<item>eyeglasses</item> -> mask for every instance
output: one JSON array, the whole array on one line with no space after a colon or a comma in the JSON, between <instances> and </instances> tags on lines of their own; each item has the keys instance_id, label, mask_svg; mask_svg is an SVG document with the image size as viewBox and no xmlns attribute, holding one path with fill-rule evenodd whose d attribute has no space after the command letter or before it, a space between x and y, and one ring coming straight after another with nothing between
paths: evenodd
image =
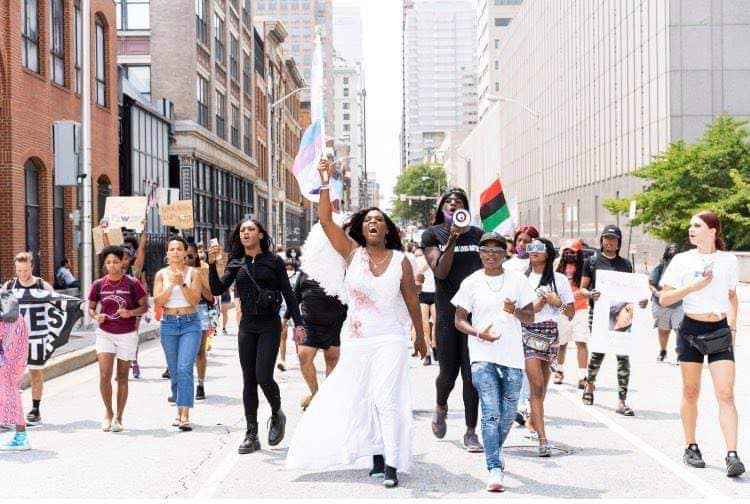
<instances>
[{"instance_id":1,"label":"eyeglasses","mask_svg":"<svg viewBox=\"0 0 750 504\"><path fill-rule=\"evenodd\" d=\"M528 244L527 243L526 250L527 254L536 253L544 253L546 252L546 248L545 244L541 242L536 241Z\"/></svg>"},{"instance_id":2,"label":"eyeglasses","mask_svg":"<svg viewBox=\"0 0 750 504\"><path fill-rule=\"evenodd\" d=\"M484 253L497 254L502 254L506 253L506 249L500 247L480 246L479 251Z\"/></svg>"}]
</instances>

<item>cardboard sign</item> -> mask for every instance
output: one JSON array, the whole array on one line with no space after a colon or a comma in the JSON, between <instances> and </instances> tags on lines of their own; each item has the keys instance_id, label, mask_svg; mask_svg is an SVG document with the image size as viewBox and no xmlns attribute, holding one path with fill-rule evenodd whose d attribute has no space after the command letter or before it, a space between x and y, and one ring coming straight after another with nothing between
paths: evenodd
<instances>
[{"instance_id":1,"label":"cardboard sign","mask_svg":"<svg viewBox=\"0 0 750 504\"><path fill-rule=\"evenodd\" d=\"M106 222L108 228L118 228L123 227L128 229L132 229L139 233L143 231L148 202L146 196L132 196L128 197L107 197L104 216L102 220Z\"/></svg>"},{"instance_id":2,"label":"cardboard sign","mask_svg":"<svg viewBox=\"0 0 750 504\"><path fill-rule=\"evenodd\" d=\"M112 245L122 245L124 242L124 237L121 228L106 228L102 226L97 226L92 229L92 235L95 254L100 254L105 247Z\"/></svg>"},{"instance_id":3,"label":"cardboard sign","mask_svg":"<svg viewBox=\"0 0 750 504\"><path fill-rule=\"evenodd\" d=\"M167 226L171 226L181 230L188 230L193 229L194 225L193 216L193 204L192 200L181 200L165 206L160 206L159 211L160 217L163 225Z\"/></svg>"}]
</instances>

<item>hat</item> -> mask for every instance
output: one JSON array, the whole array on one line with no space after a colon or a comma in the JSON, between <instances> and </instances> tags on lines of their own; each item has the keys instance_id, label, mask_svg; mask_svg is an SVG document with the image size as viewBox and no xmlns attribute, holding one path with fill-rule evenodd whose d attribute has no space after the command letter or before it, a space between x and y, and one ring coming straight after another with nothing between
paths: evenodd
<instances>
[{"instance_id":1,"label":"hat","mask_svg":"<svg viewBox=\"0 0 750 504\"><path fill-rule=\"evenodd\" d=\"M617 238L618 240L622 240L622 233L619 227L615 225L606 225L601 234L601 237L605 237L608 236Z\"/></svg>"},{"instance_id":2,"label":"hat","mask_svg":"<svg viewBox=\"0 0 750 504\"><path fill-rule=\"evenodd\" d=\"M561 251L567 250L571 250L575 252L579 252L582 251L583 247L579 239L568 239L563 241L560 248Z\"/></svg>"},{"instance_id":3,"label":"hat","mask_svg":"<svg viewBox=\"0 0 750 504\"><path fill-rule=\"evenodd\" d=\"M496 232L487 232L482 235L479 243L482 245L486 242L491 241L495 241L502 244L504 246L507 244L506 239L500 234Z\"/></svg>"}]
</instances>

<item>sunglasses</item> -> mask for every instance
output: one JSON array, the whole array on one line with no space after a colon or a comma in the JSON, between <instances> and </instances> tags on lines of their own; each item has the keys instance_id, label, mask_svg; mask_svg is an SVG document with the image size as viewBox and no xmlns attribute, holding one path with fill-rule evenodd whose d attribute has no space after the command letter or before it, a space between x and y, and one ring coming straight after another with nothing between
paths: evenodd
<instances>
[{"instance_id":1,"label":"sunglasses","mask_svg":"<svg viewBox=\"0 0 750 504\"><path fill-rule=\"evenodd\" d=\"M544 243L540 242L532 242L526 245L526 252L527 254L536 253L545 253L546 251L546 247Z\"/></svg>"},{"instance_id":2,"label":"sunglasses","mask_svg":"<svg viewBox=\"0 0 750 504\"><path fill-rule=\"evenodd\" d=\"M502 254L506 253L506 249L500 247L480 246L479 251L484 253L497 254Z\"/></svg>"}]
</instances>

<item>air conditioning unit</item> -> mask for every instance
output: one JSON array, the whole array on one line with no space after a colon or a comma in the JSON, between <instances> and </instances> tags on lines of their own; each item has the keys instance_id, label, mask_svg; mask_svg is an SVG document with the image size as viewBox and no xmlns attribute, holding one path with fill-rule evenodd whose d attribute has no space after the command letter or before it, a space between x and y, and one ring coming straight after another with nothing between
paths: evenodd
<instances>
[{"instance_id":1,"label":"air conditioning unit","mask_svg":"<svg viewBox=\"0 0 750 504\"><path fill-rule=\"evenodd\" d=\"M58 186L78 186L78 177L81 171L82 131L80 123L72 121L55 121L53 125L54 175L54 183Z\"/></svg>"}]
</instances>

